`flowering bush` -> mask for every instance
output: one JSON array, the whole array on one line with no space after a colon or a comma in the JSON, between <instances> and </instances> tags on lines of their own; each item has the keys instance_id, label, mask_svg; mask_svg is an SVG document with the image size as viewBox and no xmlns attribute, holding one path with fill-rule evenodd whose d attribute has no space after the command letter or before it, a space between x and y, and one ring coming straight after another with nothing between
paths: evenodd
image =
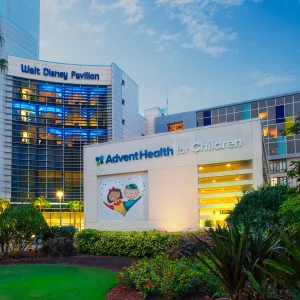
<instances>
[{"instance_id":1,"label":"flowering bush","mask_svg":"<svg viewBox=\"0 0 300 300\"><path fill-rule=\"evenodd\" d=\"M181 298L191 293L203 294L211 294L216 291L216 288L205 273L185 267L184 264L190 264L192 263L190 258L184 257L179 260L171 260L163 256L158 256L153 259L144 259L132 264L130 267L124 267L118 277L118 282L137 290L146 298L150 296L166 296L170 298Z\"/></svg>"}]
</instances>

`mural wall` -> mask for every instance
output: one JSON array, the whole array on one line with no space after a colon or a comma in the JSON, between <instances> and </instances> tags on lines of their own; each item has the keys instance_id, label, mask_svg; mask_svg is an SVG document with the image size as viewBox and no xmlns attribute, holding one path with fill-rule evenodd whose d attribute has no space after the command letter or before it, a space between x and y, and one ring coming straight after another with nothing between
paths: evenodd
<instances>
[{"instance_id":1,"label":"mural wall","mask_svg":"<svg viewBox=\"0 0 300 300\"><path fill-rule=\"evenodd\" d=\"M132 173L103 176L98 177L99 195L98 211L99 221L103 220L108 221L132 220L137 221L137 220L141 221L148 220L148 176L147 172L141 172L137 173Z\"/></svg>"}]
</instances>

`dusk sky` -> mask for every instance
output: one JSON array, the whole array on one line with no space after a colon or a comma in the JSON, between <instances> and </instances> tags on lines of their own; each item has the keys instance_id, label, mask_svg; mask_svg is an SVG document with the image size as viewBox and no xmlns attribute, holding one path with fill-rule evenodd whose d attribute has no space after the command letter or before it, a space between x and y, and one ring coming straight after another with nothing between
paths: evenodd
<instances>
[{"instance_id":1,"label":"dusk sky","mask_svg":"<svg viewBox=\"0 0 300 300\"><path fill-rule=\"evenodd\" d=\"M40 59L61 62L88 64L109 64L113 61L122 69L140 86L140 111L157 106L164 107L168 86L169 102L169 113L174 113L281 94L300 90L300 0L294 0L106 0L41 0L41 8Z\"/></svg>"}]
</instances>

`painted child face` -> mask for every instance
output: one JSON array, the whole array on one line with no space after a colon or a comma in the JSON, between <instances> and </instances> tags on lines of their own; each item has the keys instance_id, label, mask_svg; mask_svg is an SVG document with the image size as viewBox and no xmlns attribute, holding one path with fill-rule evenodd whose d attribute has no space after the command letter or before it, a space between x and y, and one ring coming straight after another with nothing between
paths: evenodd
<instances>
[{"instance_id":1,"label":"painted child face","mask_svg":"<svg viewBox=\"0 0 300 300\"><path fill-rule=\"evenodd\" d=\"M128 189L126 188L124 192L125 197L129 199L134 199L138 197L139 193L138 189Z\"/></svg>"},{"instance_id":2,"label":"painted child face","mask_svg":"<svg viewBox=\"0 0 300 300\"><path fill-rule=\"evenodd\" d=\"M121 195L119 191L114 191L110 192L109 196L109 200L112 202L119 200Z\"/></svg>"}]
</instances>

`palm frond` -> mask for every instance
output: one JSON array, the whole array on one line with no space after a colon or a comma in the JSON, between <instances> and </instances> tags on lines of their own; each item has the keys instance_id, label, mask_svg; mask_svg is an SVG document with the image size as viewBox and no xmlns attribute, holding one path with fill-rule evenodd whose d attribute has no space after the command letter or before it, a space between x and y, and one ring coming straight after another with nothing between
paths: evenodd
<instances>
[{"instance_id":1,"label":"palm frond","mask_svg":"<svg viewBox=\"0 0 300 300\"><path fill-rule=\"evenodd\" d=\"M1 60L0 58L0 73L3 73L7 70L8 66L8 62L7 60L2 58Z\"/></svg>"}]
</instances>

